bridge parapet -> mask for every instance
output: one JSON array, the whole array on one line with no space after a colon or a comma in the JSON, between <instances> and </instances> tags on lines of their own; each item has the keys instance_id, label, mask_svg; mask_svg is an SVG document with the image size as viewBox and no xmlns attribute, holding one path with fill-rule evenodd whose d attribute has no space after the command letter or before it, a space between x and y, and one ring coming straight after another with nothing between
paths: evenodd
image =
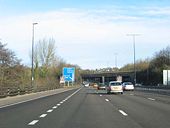
<instances>
[{"instance_id":1,"label":"bridge parapet","mask_svg":"<svg viewBox=\"0 0 170 128\"><path fill-rule=\"evenodd\" d=\"M132 81L133 79L134 73L132 72L114 72L110 73L111 72L107 73L97 73L81 74L81 76L83 81L96 82L100 83L112 81L116 81L118 76L122 77L122 81Z\"/></svg>"}]
</instances>

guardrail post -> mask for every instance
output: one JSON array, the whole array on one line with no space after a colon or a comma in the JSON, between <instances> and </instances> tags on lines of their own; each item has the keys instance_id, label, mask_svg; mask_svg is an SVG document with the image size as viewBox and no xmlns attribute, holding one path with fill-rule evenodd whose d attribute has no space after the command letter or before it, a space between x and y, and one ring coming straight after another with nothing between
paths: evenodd
<instances>
[{"instance_id":1,"label":"guardrail post","mask_svg":"<svg viewBox=\"0 0 170 128\"><path fill-rule=\"evenodd\" d=\"M7 92L7 96L11 95L10 94L10 89L8 88Z\"/></svg>"}]
</instances>

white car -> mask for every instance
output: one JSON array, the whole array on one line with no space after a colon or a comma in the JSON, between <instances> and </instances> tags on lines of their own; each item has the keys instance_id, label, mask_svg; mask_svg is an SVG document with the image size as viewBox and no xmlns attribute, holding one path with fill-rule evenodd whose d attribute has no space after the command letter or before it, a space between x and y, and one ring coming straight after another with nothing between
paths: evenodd
<instances>
[{"instance_id":1,"label":"white car","mask_svg":"<svg viewBox=\"0 0 170 128\"><path fill-rule=\"evenodd\" d=\"M117 81L112 81L110 82L109 83L109 84L106 88L106 92L109 93L119 93L123 94L123 88L121 82Z\"/></svg>"},{"instance_id":2,"label":"white car","mask_svg":"<svg viewBox=\"0 0 170 128\"><path fill-rule=\"evenodd\" d=\"M134 85L130 82L125 82L121 85L123 85L123 90L132 90L133 92L134 88Z\"/></svg>"},{"instance_id":3,"label":"white car","mask_svg":"<svg viewBox=\"0 0 170 128\"><path fill-rule=\"evenodd\" d=\"M84 80L83 84L85 87L89 87L90 85L90 83L85 81Z\"/></svg>"}]
</instances>

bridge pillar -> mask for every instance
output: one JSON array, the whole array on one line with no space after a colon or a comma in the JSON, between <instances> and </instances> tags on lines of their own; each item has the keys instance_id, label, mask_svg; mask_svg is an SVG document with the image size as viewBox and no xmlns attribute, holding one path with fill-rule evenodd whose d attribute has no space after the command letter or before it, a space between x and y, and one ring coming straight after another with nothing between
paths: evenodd
<instances>
[{"instance_id":1,"label":"bridge pillar","mask_svg":"<svg viewBox=\"0 0 170 128\"><path fill-rule=\"evenodd\" d=\"M122 76L120 75L116 77L116 80L122 82Z\"/></svg>"},{"instance_id":2,"label":"bridge pillar","mask_svg":"<svg viewBox=\"0 0 170 128\"><path fill-rule=\"evenodd\" d=\"M105 78L106 77L102 76L102 81L103 85L105 82Z\"/></svg>"}]
</instances>

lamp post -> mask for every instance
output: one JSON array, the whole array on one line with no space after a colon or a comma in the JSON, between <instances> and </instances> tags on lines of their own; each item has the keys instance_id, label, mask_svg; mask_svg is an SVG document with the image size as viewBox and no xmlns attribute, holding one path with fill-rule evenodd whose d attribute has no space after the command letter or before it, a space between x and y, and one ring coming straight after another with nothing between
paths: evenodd
<instances>
[{"instance_id":1,"label":"lamp post","mask_svg":"<svg viewBox=\"0 0 170 128\"><path fill-rule=\"evenodd\" d=\"M114 52L115 58L115 68L117 68L117 55L119 54L115 53Z\"/></svg>"},{"instance_id":2,"label":"lamp post","mask_svg":"<svg viewBox=\"0 0 170 128\"><path fill-rule=\"evenodd\" d=\"M34 58L34 26L38 24L39 23L32 23L32 62L31 75L31 85L33 88L34 84L34 68L33 64Z\"/></svg>"},{"instance_id":3,"label":"lamp post","mask_svg":"<svg viewBox=\"0 0 170 128\"><path fill-rule=\"evenodd\" d=\"M139 36L139 34L127 34L127 36L132 36L133 40L133 45L134 59L134 85L136 85L136 54L135 41L136 36Z\"/></svg>"}]
</instances>

